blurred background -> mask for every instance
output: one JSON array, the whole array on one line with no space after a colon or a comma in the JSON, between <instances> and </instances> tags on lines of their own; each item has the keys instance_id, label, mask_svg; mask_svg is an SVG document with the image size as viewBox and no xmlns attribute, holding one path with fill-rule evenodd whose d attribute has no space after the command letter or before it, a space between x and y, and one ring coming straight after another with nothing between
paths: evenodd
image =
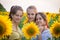
<instances>
[{"instance_id":1,"label":"blurred background","mask_svg":"<svg viewBox=\"0 0 60 40\"><path fill-rule=\"evenodd\" d=\"M56 13L54 12L58 13L59 12L60 4L60 0L0 0L0 5L1 3L8 12L9 12L11 7L11 6L16 5L17 5L21 6L24 10L25 13L27 8L27 7L31 5L33 5L37 7L38 12L52 12Z\"/></svg>"}]
</instances>

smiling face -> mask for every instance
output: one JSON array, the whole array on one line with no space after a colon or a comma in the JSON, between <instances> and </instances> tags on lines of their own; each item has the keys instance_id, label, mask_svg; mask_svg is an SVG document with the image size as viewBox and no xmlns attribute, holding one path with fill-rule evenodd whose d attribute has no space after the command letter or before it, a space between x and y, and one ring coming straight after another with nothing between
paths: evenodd
<instances>
[{"instance_id":1,"label":"smiling face","mask_svg":"<svg viewBox=\"0 0 60 40\"><path fill-rule=\"evenodd\" d=\"M38 26L42 32L45 28L46 24L46 19L45 21L43 17L45 17L45 16L37 13L36 17L36 21L35 21Z\"/></svg>"},{"instance_id":2,"label":"smiling face","mask_svg":"<svg viewBox=\"0 0 60 40\"><path fill-rule=\"evenodd\" d=\"M28 9L27 13L28 15L29 22L34 21L36 13L34 9Z\"/></svg>"},{"instance_id":3,"label":"smiling face","mask_svg":"<svg viewBox=\"0 0 60 40\"><path fill-rule=\"evenodd\" d=\"M41 15L38 14L36 17L36 24L39 25L45 25L45 22Z\"/></svg>"},{"instance_id":4,"label":"smiling face","mask_svg":"<svg viewBox=\"0 0 60 40\"><path fill-rule=\"evenodd\" d=\"M15 23L19 23L22 17L23 13L21 10L17 10L16 14L13 15L12 13L12 19Z\"/></svg>"}]
</instances>

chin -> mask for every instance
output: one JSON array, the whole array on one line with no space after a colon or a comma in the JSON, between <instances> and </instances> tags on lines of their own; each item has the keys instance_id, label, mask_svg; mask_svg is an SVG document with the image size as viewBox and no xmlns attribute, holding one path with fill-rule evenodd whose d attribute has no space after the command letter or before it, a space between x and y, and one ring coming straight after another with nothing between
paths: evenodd
<instances>
[{"instance_id":1,"label":"chin","mask_svg":"<svg viewBox=\"0 0 60 40\"><path fill-rule=\"evenodd\" d=\"M16 21L16 23L19 23L21 21Z\"/></svg>"}]
</instances>

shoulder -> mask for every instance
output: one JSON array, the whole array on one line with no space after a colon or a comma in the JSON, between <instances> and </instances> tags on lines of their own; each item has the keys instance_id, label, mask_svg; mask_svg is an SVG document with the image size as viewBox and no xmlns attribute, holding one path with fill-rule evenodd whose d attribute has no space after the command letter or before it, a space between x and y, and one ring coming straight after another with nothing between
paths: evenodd
<instances>
[{"instance_id":1,"label":"shoulder","mask_svg":"<svg viewBox=\"0 0 60 40\"><path fill-rule=\"evenodd\" d=\"M52 37L52 36L49 29L45 30L44 30L42 34L43 35L47 36L48 37Z\"/></svg>"},{"instance_id":2,"label":"shoulder","mask_svg":"<svg viewBox=\"0 0 60 40\"><path fill-rule=\"evenodd\" d=\"M47 29L42 32L43 33L50 33L50 31L51 30Z\"/></svg>"},{"instance_id":3,"label":"shoulder","mask_svg":"<svg viewBox=\"0 0 60 40\"><path fill-rule=\"evenodd\" d=\"M42 39L46 40L45 39L47 40L48 38L52 39L52 36L49 29L45 30L44 30L42 34Z\"/></svg>"}]
</instances>

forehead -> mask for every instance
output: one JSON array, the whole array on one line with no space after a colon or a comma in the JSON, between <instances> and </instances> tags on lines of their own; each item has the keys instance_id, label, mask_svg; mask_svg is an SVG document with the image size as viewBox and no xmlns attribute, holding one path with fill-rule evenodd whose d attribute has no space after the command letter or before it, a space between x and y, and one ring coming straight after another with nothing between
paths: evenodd
<instances>
[{"instance_id":1,"label":"forehead","mask_svg":"<svg viewBox=\"0 0 60 40\"><path fill-rule=\"evenodd\" d=\"M35 9L28 9L27 12L30 13L35 12Z\"/></svg>"},{"instance_id":2,"label":"forehead","mask_svg":"<svg viewBox=\"0 0 60 40\"><path fill-rule=\"evenodd\" d=\"M42 17L39 13L38 15L37 13L36 18L42 18Z\"/></svg>"},{"instance_id":3,"label":"forehead","mask_svg":"<svg viewBox=\"0 0 60 40\"><path fill-rule=\"evenodd\" d=\"M20 10L17 10L16 14L21 15L24 13Z\"/></svg>"}]
</instances>

